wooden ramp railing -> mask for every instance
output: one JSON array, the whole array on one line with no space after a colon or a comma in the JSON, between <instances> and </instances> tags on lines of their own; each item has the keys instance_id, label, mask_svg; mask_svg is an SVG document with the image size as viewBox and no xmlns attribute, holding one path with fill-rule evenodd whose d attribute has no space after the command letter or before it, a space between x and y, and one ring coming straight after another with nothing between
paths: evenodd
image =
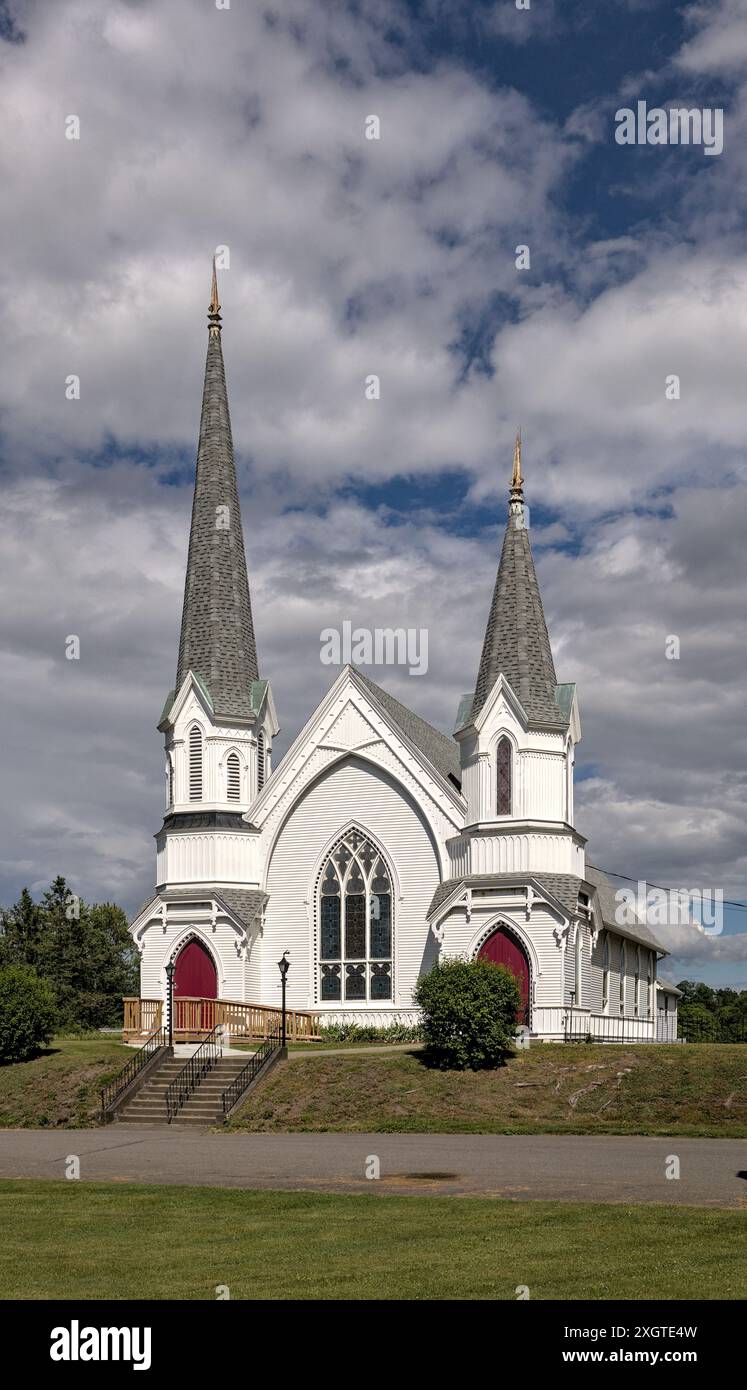
<instances>
[{"instance_id":1,"label":"wooden ramp railing","mask_svg":"<svg viewBox=\"0 0 747 1390\"><path fill-rule=\"evenodd\" d=\"M191 997L174 998L174 1038L178 1041L201 1041L219 1024L226 1029L230 1038L265 1039L281 1029L281 1008L232 1001ZM134 1041L166 1024L166 1009L161 1000L126 997L124 1001L124 1041ZM318 1037L318 1017L315 1013L288 1009L286 1013L286 1036L289 1041L311 1040Z\"/></svg>"}]
</instances>

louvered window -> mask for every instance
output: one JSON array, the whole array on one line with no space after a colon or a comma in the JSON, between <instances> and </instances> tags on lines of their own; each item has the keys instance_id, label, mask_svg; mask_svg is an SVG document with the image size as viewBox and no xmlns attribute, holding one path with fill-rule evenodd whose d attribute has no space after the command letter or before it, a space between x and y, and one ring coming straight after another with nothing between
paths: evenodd
<instances>
[{"instance_id":1,"label":"louvered window","mask_svg":"<svg viewBox=\"0 0 747 1390\"><path fill-rule=\"evenodd\" d=\"M241 782L240 763L239 755L235 752L228 754L227 763L227 798L231 800L240 801Z\"/></svg>"},{"instance_id":2,"label":"louvered window","mask_svg":"<svg viewBox=\"0 0 747 1390\"><path fill-rule=\"evenodd\" d=\"M203 756L202 733L198 726L193 726L190 731L189 738L189 800L201 800L203 793Z\"/></svg>"},{"instance_id":3,"label":"louvered window","mask_svg":"<svg viewBox=\"0 0 747 1390\"><path fill-rule=\"evenodd\" d=\"M512 815L512 747L509 739L504 736L499 741L497 747L497 815Z\"/></svg>"},{"instance_id":4,"label":"louvered window","mask_svg":"<svg viewBox=\"0 0 747 1390\"><path fill-rule=\"evenodd\" d=\"M257 783L258 791L262 789L265 779L265 741L264 732L259 732L257 740Z\"/></svg>"},{"instance_id":5,"label":"louvered window","mask_svg":"<svg viewBox=\"0 0 747 1390\"><path fill-rule=\"evenodd\" d=\"M605 931L603 940L602 957L602 1011L606 1012L608 1006L609 994L610 947L608 934Z\"/></svg>"},{"instance_id":6,"label":"louvered window","mask_svg":"<svg viewBox=\"0 0 747 1390\"><path fill-rule=\"evenodd\" d=\"M169 806L172 806L174 802L174 764L172 756L168 755L167 765L168 779L168 802Z\"/></svg>"}]
</instances>

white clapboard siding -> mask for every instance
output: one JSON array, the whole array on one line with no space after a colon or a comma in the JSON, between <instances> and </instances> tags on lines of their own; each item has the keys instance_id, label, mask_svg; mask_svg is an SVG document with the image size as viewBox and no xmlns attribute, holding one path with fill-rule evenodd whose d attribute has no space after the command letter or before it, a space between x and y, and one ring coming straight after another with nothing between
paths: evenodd
<instances>
[{"instance_id":1,"label":"white clapboard siding","mask_svg":"<svg viewBox=\"0 0 747 1390\"><path fill-rule=\"evenodd\" d=\"M160 919L154 920L145 931L143 939L145 949L141 961L141 997L146 998L165 998L165 966L179 943L193 934L206 947L216 963L218 998L241 1000L244 996L244 963L237 954L235 946L237 932L225 919L217 918L215 933L211 928L208 917L203 912L181 910L177 920L168 920L165 934Z\"/></svg>"},{"instance_id":2,"label":"white clapboard siding","mask_svg":"<svg viewBox=\"0 0 747 1390\"><path fill-rule=\"evenodd\" d=\"M545 907L536 905L532 910L531 923L527 923L525 913L514 898L506 897L502 903L498 893L487 904L473 898L471 918L468 922L464 905L457 905L440 925L444 930L441 957L474 955L486 933L493 926L498 927L502 922L516 927L519 940L530 940L539 961L539 975L535 971L531 950L527 949L530 965L533 998L536 1005L551 1007L558 1004L561 979L561 951L554 931L560 920Z\"/></svg>"},{"instance_id":3,"label":"white clapboard siding","mask_svg":"<svg viewBox=\"0 0 747 1390\"><path fill-rule=\"evenodd\" d=\"M315 883L322 848L353 822L380 846L399 879L401 902L394 891L394 995L392 1007L412 1007L412 990L421 970L431 968L436 958L435 941L426 922L426 913L440 877L435 849L426 823L414 801L389 773L353 756L321 776L293 806L280 831L272 851L266 885L269 895L262 946L261 1003L274 1004L279 996L278 962L284 950L289 950L288 1006L304 1009L315 1006L312 943ZM373 1007L342 1002L347 1013Z\"/></svg>"}]
</instances>

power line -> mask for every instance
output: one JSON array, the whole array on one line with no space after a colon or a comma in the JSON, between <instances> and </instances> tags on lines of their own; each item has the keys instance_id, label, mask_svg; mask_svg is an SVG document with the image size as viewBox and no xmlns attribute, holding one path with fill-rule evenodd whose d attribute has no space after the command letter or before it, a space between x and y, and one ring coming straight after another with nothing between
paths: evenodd
<instances>
[{"instance_id":1,"label":"power line","mask_svg":"<svg viewBox=\"0 0 747 1390\"><path fill-rule=\"evenodd\" d=\"M617 877L636 884L641 881L616 871L605 870L600 871L612 877ZM747 911L747 903L730 900L723 900L723 906L731 906L740 910ZM650 883L645 879L648 887L659 889L667 893L674 891L684 891L676 889L668 888L661 885Z\"/></svg>"}]
</instances>

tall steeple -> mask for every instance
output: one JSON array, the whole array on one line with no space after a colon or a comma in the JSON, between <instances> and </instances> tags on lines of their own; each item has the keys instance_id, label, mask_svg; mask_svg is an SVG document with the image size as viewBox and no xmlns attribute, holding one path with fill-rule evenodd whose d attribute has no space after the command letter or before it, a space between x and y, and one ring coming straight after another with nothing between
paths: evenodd
<instances>
[{"instance_id":1,"label":"tall steeple","mask_svg":"<svg viewBox=\"0 0 747 1390\"><path fill-rule=\"evenodd\" d=\"M252 685L259 677L223 360L216 271L213 259L211 303L208 312L209 331L196 471L176 682L177 693L190 669L199 676L209 691L216 716L247 718L252 716Z\"/></svg>"},{"instance_id":2,"label":"tall steeple","mask_svg":"<svg viewBox=\"0 0 747 1390\"><path fill-rule=\"evenodd\" d=\"M520 700L530 720L555 725L567 725L567 719L556 701L556 676L547 628L526 525L521 468L521 435L517 430L509 498L509 513L484 642L470 718L475 720L499 676L503 674Z\"/></svg>"}]
</instances>

